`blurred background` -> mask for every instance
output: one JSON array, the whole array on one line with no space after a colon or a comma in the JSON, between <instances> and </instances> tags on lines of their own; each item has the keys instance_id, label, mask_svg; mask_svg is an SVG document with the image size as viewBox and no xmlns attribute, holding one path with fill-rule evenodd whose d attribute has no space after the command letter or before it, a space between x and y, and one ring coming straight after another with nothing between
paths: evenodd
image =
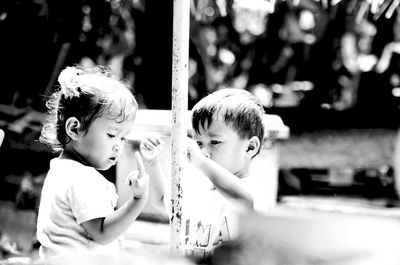
<instances>
[{"instance_id":1,"label":"blurred background","mask_svg":"<svg viewBox=\"0 0 400 265\"><path fill-rule=\"evenodd\" d=\"M189 109L206 94L225 87L234 87L249 90L260 99L267 113L278 115L290 129L290 137L276 143L279 149L279 181L278 200L289 203L294 197L356 199L360 203L381 207L397 207L398 199L395 187L393 158L397 133L400 101L400 31L399 0L190 0L191 14L189 53ZM5 138L0 150L0 258L11 253L31 253L37 246L34 231L36 214L41 187L51 158L55 156L50 149L38 142L47 97L56 88L58 75L64 67L74 64L89 66L95 64L108 65L116 75L130 86L142 109L171 110L172 44L173 1L121 0L2 0L0 4L0 128L5 131ZM115 168L103 173L110 181L115 181Z\"/></svg>"}]
</instances>

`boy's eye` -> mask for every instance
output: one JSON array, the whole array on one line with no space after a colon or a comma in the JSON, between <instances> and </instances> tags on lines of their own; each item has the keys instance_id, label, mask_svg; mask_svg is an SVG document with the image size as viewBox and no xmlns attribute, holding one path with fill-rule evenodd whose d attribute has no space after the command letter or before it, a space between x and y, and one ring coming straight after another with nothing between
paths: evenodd
<instances>
[{"instance_id":1,"label":"boy's eye","mask_svg":"<svg viewBox=\"0 0 400 265\"><path fill-rule=\"evenodd\" d=\"M216 140L212 140L211 143L212 145L216 145L221 143L221 142Z\"/></svg>"},{"instance_id":2,"label":"boy's eye","mask_svg":"<svg viewBox=\"0 0 400 265\"><path fill-rule=\"evenodd\" d=\"M107 132L108 137L113 138L115 137L115 135L108 133Z\"/></svg>"},{"instance_id":3,"label":"boy's eye","mask_svg":"<svg viewBox=\"0 0 400 265\"><path fill-rule=\"evenodd\" d=\"M197 142L197 144L199 147L203 145L202 144L201 142Z\"/></svg>"}]
</instances>

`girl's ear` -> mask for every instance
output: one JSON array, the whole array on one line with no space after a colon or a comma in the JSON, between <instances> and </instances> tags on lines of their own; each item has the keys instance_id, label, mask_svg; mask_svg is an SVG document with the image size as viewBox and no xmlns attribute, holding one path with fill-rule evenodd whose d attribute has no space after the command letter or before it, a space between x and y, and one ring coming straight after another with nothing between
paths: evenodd
<instances>
[{"instance_id":1,"label":"girl's ear","mask_svg":"<svg viewBox=\"0 0 400 265\"><path fill-rule=\"evenodd\" d=\"M71 117L69 118L68 118L65 124L65 126L66 134L73 140L77 140L79 132L80 126L80 121L75 117Z\"/></svg>"},{"instance_id":2,"label":"girl's ear","mask_svg":"<svg viewBox=\"0 0 400 265\"><path fill-rule=\"evenodd\" d=\"M248 146L246 152L249 157L252 158L258 153L261 147L261 143L259 138L256 136L254 136L250 138L248 142Z\"/></svg>"}]
</instances>

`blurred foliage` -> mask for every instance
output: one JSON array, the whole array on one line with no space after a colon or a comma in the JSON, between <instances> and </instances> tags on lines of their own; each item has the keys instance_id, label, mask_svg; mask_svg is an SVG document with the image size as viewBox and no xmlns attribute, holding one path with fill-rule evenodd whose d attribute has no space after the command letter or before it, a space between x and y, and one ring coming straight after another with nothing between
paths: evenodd
<instances>
[{"instance_id":1,"label":"blurred foliage","mask_svg":"<svg viewBox=\"0 0 400 265\"><path fill-rule=\"evenodd\" d=\"M191 0L190 5L191 18L189 72L189 108L206 94L220 88L232 86L249 90L259 96L266 108L307 106L325 109L345 110L359 106L388 109L397 109L399 104L398 96L397 52L393 43L387 50L385 57L381 58L385 46L393 42L397 43L396 30L399 1L385 0L285 0ZM108 0L104 1L86 0L33 0L25 1L4 0L0 5L0 31L4 37L0 45L3 78L1 103L23 108L29 106L43 111L43 101L56 84L56 77L64 66L78 63L85 65L98 64L107 65L131 86L142 107L168 109L170 105L173 1L163 1L159 3L143 0ZM378 91L374 86L383 87Z\"/></svg>"}]
</instances>

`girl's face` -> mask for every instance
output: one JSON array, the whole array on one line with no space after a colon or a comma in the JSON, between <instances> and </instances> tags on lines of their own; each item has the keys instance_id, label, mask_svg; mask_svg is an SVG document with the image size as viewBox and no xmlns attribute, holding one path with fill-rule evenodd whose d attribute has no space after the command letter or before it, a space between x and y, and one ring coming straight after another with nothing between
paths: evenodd
<instances>
[{"instance_id":1,"label":"girl's face","mask_svg":"<svg viewBox=\"0 0 400 265\"><path fill-rule=\"evenodd\" d=\"M107 118L102 116L102 117L95 119L88 129L87 133L81 132L79 133L74 145L74 151L78 153L85 161L87 166L91 166L99 170L106 170L116 163L122 153L126 138L133 126L133 118L122 122L117 122L116 120Z\"/></svg>"},{"instance_id":2,"label":"girl's face","mask_svg":"<svg viewBox=\"0 0 400 265\"><path fill-rule=\"evenodd\" d=\"M195 131L194 138L204 155L209 158L240 178L246 177L248 172L249 162L249 158L246 153L248 146L248 141L245 139L241 139L235 131L224 123L221 118L217 118L212 122L211 126L205 126L206 128L201 127L198 135Z\"/></svg>"}]
</instances>

